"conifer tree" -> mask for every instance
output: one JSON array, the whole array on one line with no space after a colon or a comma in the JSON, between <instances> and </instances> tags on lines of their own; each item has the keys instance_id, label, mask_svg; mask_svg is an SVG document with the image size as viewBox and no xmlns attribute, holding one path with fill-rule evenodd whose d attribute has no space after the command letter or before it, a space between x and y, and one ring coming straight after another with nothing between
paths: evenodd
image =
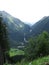
<instances>
[{"instance_id":1,"label":"conifer tree","mask_svg":"<svg viewBox=\"0 0 49 65\"><path fill-rule=\"evenodd\" d=\"M6 58L5 59L6 56L4 55L6 55L8 50L9 50L8 38L7 33L6 24L3 23L3 19L1 14L0 16L0 58L1 56L0 61L0 65L3 65L4 62Z\"/></svg>"}]
</instances>

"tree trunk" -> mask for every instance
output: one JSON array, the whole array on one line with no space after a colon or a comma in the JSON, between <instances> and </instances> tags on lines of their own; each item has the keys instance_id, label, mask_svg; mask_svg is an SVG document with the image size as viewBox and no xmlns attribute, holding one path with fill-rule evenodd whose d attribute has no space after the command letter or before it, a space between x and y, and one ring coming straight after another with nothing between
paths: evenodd
<instances>
[{"instance_id":1,"label":"tree trunk","mask_svg":"<svg viewBox=\"0 0 49 65\"><path fill-rule=\"evenodd\" d=\"M4 63L3 53L0 45L0 65L3 65Z\"/></svg>"}]
</instances>

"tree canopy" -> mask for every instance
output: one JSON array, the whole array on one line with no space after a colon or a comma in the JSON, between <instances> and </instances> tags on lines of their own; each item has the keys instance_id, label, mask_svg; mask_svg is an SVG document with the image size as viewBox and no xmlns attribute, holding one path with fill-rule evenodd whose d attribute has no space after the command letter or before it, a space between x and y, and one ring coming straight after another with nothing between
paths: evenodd
<instances>
[{"instance_id":1,"label":"tree canopy","mask_svg":"<svg viewBox=\"0 0 49 65\"><path fill-rule=\"evenodd\" d=\"M49 36L48 32L44 31L36 37L35 38L31 38L28 43L28 44L25 49L25 53L26 57L30 60L40 57L44 56L49 54Z\"/></svg>"}]
</instances>

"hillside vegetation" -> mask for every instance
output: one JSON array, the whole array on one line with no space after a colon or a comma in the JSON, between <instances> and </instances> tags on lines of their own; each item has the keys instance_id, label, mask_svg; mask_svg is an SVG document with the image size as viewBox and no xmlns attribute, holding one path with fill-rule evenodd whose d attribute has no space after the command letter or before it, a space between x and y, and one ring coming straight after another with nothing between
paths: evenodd
<instances>
[{"instance_id":1,"label":"hillside vegetation","mask_svg":"<svg viewBox=\"0 0 49 65\"><path fill-rule=\"evenodd\" d=\"M34 60L30 62L24 62L18 63L15 65L45 65L49 64L49 56L44 56L46 57L39 58Z\"/></svg>"},{"instance_id":2,"label":"hillside vegetation","mask_svg":"<svg viewBox=\"0 0 49 65\"><path fill-rule=\"evenodd\" d=\"M44 56L46 57L39 58L34 60L30 62L27 62L23 61L19 63L18 61L16 64L13 65L43 65L49 64L49 56ZM7 64L7 65L11 65L13 64ZM5 64L5 65L6 65L6 64Z\"/></svg>"},{"instance_id":3,"label":"hillside vegetation","mask_svg":"<svg viewBox=\"0 0 49 65\"><path fill-rule=\"evenodd\" d=\"M47 63L49 63L48 60L49 62L49 55L48 57L49 53L49 33L45 31L42 32L44 33L42 33L36 37L34 38L29 39L28 43L25 48L24 51L16 49L12 49L9 51L10 55L9 59L10 58L8 61L10 61L10 64L14 64L13 63L16 65L43 65ZM46 56L47 56L47 57L46 58Z\"/></svg>"}]
</instances>

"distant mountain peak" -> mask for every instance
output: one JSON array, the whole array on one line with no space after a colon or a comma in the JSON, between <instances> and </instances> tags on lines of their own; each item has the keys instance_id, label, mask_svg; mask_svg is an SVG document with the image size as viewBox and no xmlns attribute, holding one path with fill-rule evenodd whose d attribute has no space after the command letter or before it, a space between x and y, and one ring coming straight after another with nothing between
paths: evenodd
<instances>
[{"instance_id":1,"label":"distant mountain peak","mask_svg":"<svg viewBox=\"0 0 49 65\"><path fill-rule=\"evenodd\" d=\"M34 36L35 34L35 36L40 34L41 32L45 31L49 32L49 16L46 16L44 17L32 26L32 30L31 34Z\"/></svg>"}]
</instances>

